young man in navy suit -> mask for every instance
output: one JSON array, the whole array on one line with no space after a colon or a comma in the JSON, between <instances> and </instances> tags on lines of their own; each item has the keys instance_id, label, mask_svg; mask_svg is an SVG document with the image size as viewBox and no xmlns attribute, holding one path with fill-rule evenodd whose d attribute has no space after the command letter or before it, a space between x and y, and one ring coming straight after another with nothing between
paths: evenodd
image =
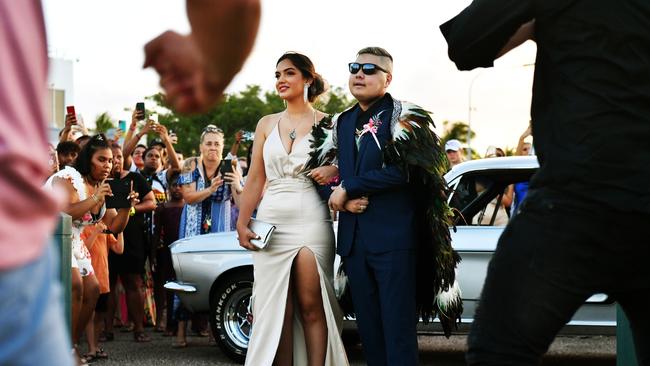
<instances>
[{"instance_id":1,"label":"young man in navy suit","mask_svg":"<svg viewBox=\"0 0 650 366\"><path fill-rule=\"evenodd\" d=\"M391 136L391 121L396 121L402 108L401 102L393 99L386 91L392 80L392 57L384 48L368 47L359 51L356 61L349 64L349 89L359 103L338 117L335 131L338 148L338 160L341 183L332 193L329 200L330 208L339 212L337 251L344 259L360 334L368 365L416 365L418 358L416 330L417 319L416 310L415 276L416 258L415 196L409 186L407 176L395 165L386 164L383 151ZM346 201L367 196L367 200L359 200L346 206Z\"/></svg>"}]
</instances>

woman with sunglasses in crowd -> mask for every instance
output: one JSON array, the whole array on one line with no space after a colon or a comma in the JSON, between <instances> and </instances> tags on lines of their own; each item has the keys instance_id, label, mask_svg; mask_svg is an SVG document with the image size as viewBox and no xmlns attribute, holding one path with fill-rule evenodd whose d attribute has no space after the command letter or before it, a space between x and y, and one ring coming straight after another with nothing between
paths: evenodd
<instances>
[{"instance_id":1,"label":"woman with sunglasses in crowd","mask_svg":"<svg viewBox=\"0 0 650 366\"><path fill-rule=\"evenodd\" d=\"M333 288L334 236L330 213L326 204L321 198L314 183L326 184L339 173L335 166L320 167L306 174L302 169L311 155L312 127L327 116L313 108L311 103L325 91L325 83L308 57L297 53L284 53L275 65L276 91L286 103L286 109L279 113L264 116L257 125L250 166L242 199L237 227L240 245L252 251L254 264L253 307L253 330L246 359L246 365L325 365L347 365L348 361L340 335L342 316ZM259 203L256 219L277 226L271 240L266 248L259 250L249 242L258 235L249 229L249 220Z\"/></svg>"},{"instance_id":2,"label":"woman with sunglasses in crowd","mask_svg":"<svg viewBox=\"0 0 650 366\"><path fill-rule=\"evenodd\" d=\"M132 190L127 197L130 202L130 207L118 209L106 209L105 198L112 195L111 187L106 180L111 173L113 162L113 156L108 141L104 135L100 134L92 137L80 152L74 167L67 166L48 179L45 186L60 192L65 192L69 200L63 211L72 217L72 222L72 327L72 343L76 345L93 312L99 293L99 285L94 273L89 252L81 238L81 234L85 226L103 222L111 233L117 234L122 232L128 223L130 209L139 202L137 193Z\"/></svg>"}]
</instances>

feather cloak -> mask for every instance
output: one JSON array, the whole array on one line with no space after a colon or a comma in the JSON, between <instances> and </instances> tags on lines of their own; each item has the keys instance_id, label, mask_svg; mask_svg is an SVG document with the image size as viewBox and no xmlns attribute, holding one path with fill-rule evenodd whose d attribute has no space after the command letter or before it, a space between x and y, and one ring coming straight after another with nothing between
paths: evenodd
<instances>
[{"instance_id":1,"label":"feather cloak","mask_svg":"<svg viewBox=\"0 0 650 366\"><path fill-rule=\"evenodd\" d=\"M455 271L461 259L458 253L452 248L450 230L453 215L447 203L448 188L443 177L446 170L446 158L438 137L434 130L435 126L429 112L414 104L393 99L393 112L390 125L392 139L383 147L384 163L397 166L407 175L409 183L418 197L416 211L418 234L416 277L417 309L420 317L426 323L438 316L445 334L449 338L453 329L457 329L463 309L460 289L455 278ZM309 161L304 165L307 170L336 162L337 147L336 124L340 113L331 118L325 118L313 127L312 134L314 138ZM342 288L337 291L343 297L339 299L347 315L354 312L348 307L351 303L347 289ZM336 277L346 278L340 268Z\"/></svg>"}]
</instances>

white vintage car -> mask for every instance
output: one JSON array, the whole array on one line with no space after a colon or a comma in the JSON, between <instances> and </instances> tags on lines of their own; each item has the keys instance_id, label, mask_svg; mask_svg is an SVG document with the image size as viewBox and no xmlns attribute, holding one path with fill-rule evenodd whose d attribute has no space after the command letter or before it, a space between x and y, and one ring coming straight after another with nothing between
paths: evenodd
<instances>
[{"instance_id":1,"label":"white vintage car","mask_svg":"<svg viewBox=\"0 0 650 366\"><path fill-rule=\"evenodd\" d=\"M198 312L209 312L212 329L218 344L232 359L242 362L245 357L252 321L250 302L253 278L252 256L238 245L235 231L193 237L180 240L172 244L171 249L177 280L166 284L166 288L177 292L186 308ZM444 176L453 192L449 195L449 202L456 212L456 229L451 228L452 244L462 257L457 272L457 278L461 286L464 309L460 331L466 330L472 320L485 278L488 264L508 218L500 208L501 197L509 185L528 181L538 167L537 158L532 157L508 157L477 160L463 163L454 168ZM614 334L616 324L615 304L605 295L598 294L591 297L578 311L567 325L566 331L586 332L594 334ZM434 323L427 326L421 325L420 330L436 330L440 327ZM336 267L340 263L337 256Z\"/></svg>"}]
</instances>

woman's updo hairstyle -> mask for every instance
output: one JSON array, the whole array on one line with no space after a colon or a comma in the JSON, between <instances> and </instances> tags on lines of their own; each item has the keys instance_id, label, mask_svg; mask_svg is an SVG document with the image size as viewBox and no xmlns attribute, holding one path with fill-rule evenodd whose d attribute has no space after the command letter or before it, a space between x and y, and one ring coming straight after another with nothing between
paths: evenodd
<instances>
[{"instance_id":1,"label":"woman's updo hairstyle","mask_svg":"<svg viewBox=\"0 0 650 366\"><path fill-rule=\"evenodd\" d=\"M312 80L308 89L308 98L309 102L313 102L317 97L325 92L326 88L325 83L321 75L317 73L311 60L306 56L302 54L294 52L286 52L277 60L276 66L282 61L286 59L290 60L295 67L299 70L305 79Z\"/></svg>"},{"instance_id":2,"label":"woman's updo hairstyle","mask_svg":"<svg viewBox=\"0 0 650 366\"><path fill-rule=\"evenodd\" d=\"M108 140L104 134L99 134L92 136L89 140L81 150L77 159L75 163L75 169L83 176L88 176L91 172L92 158L96 151L106 149L110 149L111 147Z\"/></svg>"}]
</instances>

